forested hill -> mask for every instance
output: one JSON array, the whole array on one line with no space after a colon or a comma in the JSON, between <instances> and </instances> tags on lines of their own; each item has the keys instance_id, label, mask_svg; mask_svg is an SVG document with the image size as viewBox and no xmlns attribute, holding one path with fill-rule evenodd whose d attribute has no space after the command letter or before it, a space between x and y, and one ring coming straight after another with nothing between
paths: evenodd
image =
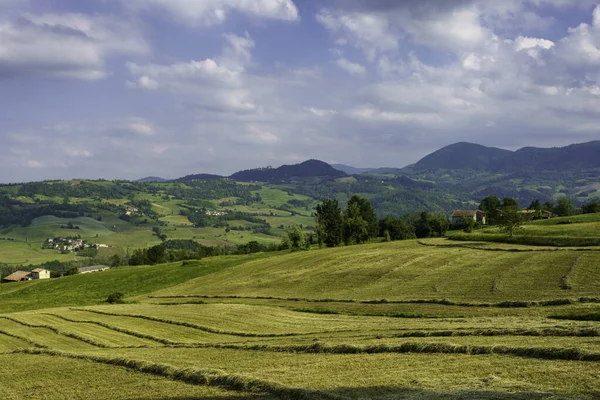
<instances>
[{"instance_id":1,"label":"forested hill","mask_svg":"<svg viewBox=\"0 0 600 400\"><path fill-rule=\"evenodd\" d=\"M237 181L246 182L256 181L259 182L271 182L278 183L290 181L293 178L310 178L315 177L336 178L348 175L344 172L337 170L327 163L317 160L309 160L302 163L293 165L284 165L277 168L270 168L272 167L246 170L234 173L230 178Z\"/></svg>"},{"instance_id":2,"label":"forested hill","mask_svg":"<svg viewBox=\"0 0 600 400\"><path fill-rule=\"evenodd\" d=\"M575 144L559 148L544 148L526 147L516 151L512 151L463 142L449 145L426 156L412 166L417 171L442 169L449 170L467 170L486 171L496 173L509 173L524 170L549 171L570 171L575 172L582 169L600 168L600 141L593 141L588 143Z\"/></svg>"}]
</instances>

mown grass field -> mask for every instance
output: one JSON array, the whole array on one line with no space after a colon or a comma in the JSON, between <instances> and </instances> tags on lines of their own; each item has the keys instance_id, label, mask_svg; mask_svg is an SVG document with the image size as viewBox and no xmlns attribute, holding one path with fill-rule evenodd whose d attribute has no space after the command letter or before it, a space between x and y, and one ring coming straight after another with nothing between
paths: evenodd
<instances>
[{"instance_id":1,"label":"mown grass field","mask_svg":"<svg viewBox=\"0 0 600 400\"><path fill-rule=\"evenodd\" d=\"M248 399L597 399L600 395L600 320L592 318L600 313L600 251L592 249L575 250L461 242L459 247L445 247L453 241L431 240L373 244L299 252L217 257L197 262L143 267L126 267L95 274L0 286L0 379L7 383L3 388L3 398ZM106 304L104 299L115 290L125 293L127 304Z\"/></svg>"}]
</instances>

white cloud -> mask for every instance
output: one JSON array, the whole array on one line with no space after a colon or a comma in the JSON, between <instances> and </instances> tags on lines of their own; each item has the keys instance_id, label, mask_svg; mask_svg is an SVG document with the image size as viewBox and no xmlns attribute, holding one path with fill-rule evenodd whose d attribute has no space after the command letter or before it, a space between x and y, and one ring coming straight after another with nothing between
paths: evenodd
<instances>
[{"instance_id":1,"label":"white cloud","mask_svg":"<svg viewBox=\"0 0 600 400\"><path fill-rule=\"evenodd\" d=\"M584 23L575 28L570 28L567 36L558 42L556 50L558 54L566 64L576 68L586 69L591 68L597 68L600 63L600 5L593 10L593 21L592 25Z\"/></svg>"},{"instance_id":2,"label":"white cloud","mask_svg":"<svg viewBox=\"0 0 600 400\"><path fill-rule=\"evenodd\" d=\"M334 110L321 109L313 107L304 107L304 110L316 116L321 117L329 116L338 114L337 113L337 112L338 111Z\"/></svg>"},{"instance_id":3,"label":"white cloud","mask_svg":"<svg viewBox=\"0 0 600 400\"><path fill-rule=\"evenodd\" d=\"M337 66L343 69L351 75L365 76L366 72L366 68L360 64L352 62L344 58L339 58L336 62Z\"/></svg>"},{"instance_id":4,"label":"white cloud","mask_svg":"<svg viewBox=\"0 0 600 400\"><path fill-rule=\"evenodd\" d=\"M514 42L515 50L519 51L527 49L538 48L542 48L547 50L551 48L555 45L552 41L544 39L535 38L519 36Z\"/></svg>"},{"instance_id":5,"label":"white cloud","mask_svg":"<svg viewBox=\"0 0 600 400\"><path fill-rule=\"evenodd\" d=\"M243 138L244 140L252 143L261 144L272 144L280 141L279 137L266 128L264 127L254 125L250 125L246 128L248 132Z\"/></svg>"},{"instance_id":6,"label":"white cloud","mask_svg":"<svg viewBox=\"0 0 600 400\"><path fill-rule=\"evenodd\" d=\"M121 54L143 54L149 52L148 46L136 27L129 23L110 16L74 14L43 14L39 15L24 15L19 21L0 20L0 76L43 76L94 80L104 78L107 74L105 65L108 58Z\"/></svg>"},{"instance_id":7,"label":"white cloud","mask_svg":"<svg viewBox=\"0 0 600 400\"><path fill-rule=\"evenodd\" d=\"M391 50L397 49L400 36L398 31L392 28L391 24L385 16L375 13L346 12L325 9L320 11L317 15L317 20L330 31L334 34L338 36L338 43L345 43L349 41L359 48L363 50L369 59L373 60L379 53Z\"/></svg>"},{"instance_id":8,"label":"white cloud","mask_svg":"<svg viewBox=\"0 0 600 400\"><path fill-rule=\"evenodd\" d=\"M155 128L152 123L142 118L131 118L129 122L126 123L126 126L134 133L139 135L150 136L154 135L156 132Z\"/></svg>"},{"instance_id":9,"label":"white cloud","mask_svg":"<svg viewBox=\"0 0 600 400\"><path fill-rule=\"evenodd\" d=\"M228 17L230 13L235 12L242 13L256 18L289 21L295 21L299 19L298 9L292 0L131 0L130 4L142 9L153 8L166 11L177 19L185 22L186 24L194 26L209 26L223 23Z\"/></svg>"},{"instance_id":10,"label":"white cloud","mask_svg":"<svg viewBox=\"0 0 600 400\"><path fill-rule=\"evenodd\" d=\"M140 65L133 63L126 64L131 74L137 78L134 82L128 82L127 86L135 88L151 90L165 89L175 94L190 96L190 100L196 107L214 111L237 112L246 112L254 110L258 107L253 100L251 91L245 81L245 70L252 57L250 51L254 47L254 43L249 36L242 37L231 34L224 35L226 43L221 55L214 59L210 58L200 61L181 62L169 65L160 65L154 64Z\"/></svg>"}]
</instances>

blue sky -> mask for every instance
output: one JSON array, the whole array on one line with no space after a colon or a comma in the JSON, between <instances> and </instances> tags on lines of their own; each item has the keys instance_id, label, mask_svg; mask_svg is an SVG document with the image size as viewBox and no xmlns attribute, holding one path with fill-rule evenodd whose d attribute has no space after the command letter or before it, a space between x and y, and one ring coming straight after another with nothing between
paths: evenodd
<instances>
[{"instance_id":1,"label":"blue sky","mask_svg":"<svg viewBox=\"0 0 600 400\"><path fill-rule=\"evenodd\" d=\"M549 147L600 139L600 7L595 1L543 0L229 0L0 0L0 182L11 182L63 178L135 178L154 175L170 178L199 172L229 174L241 169L295 163L311 158L363 167L391 166L400 168L447 144L464 141L511 149L527 146Z\"/></svg>"}]
</instances>

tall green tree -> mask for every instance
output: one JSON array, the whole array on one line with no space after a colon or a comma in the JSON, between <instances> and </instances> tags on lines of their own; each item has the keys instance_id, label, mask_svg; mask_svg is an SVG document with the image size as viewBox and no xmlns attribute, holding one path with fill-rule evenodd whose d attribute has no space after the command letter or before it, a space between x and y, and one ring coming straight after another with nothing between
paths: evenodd
<instances>
[{"instance_id":1,"label":"tall green tree","mask_svg":"<svg viewBox=\"0 0 600 400\"><path fill-rule=\"evenodd\" d=\"M358 196L354 195L348 202L347 207L344 213L344 226L343 235L345 244L355 243L359 244L367 241L371 238L377 237L379 230L379 225L375 211L368 201Z\"/></svg>"},{"instance_id":2,"label":"tall green tree","mask_svg":"<svg viewBox=\"0 0 600 400\"><path fill-rule=\"evenodd\" d=\"M399 240L414 239L416 238L414 226L399 218L390 217L386 217L379 222L380 230L380 236L385 237L385 233L388 232L390 240Z\"/></svg>"},{"instance_id":3,"label":"tall green tree","mask_svg":"<svg viewBox=\"0 0 600 400\"><path fill-rule=\"evenodd\" d=\"M508 237L513 237L514 233L525 223L524 215L521 211L517 205L512 205L509 201L507 205L502 207L499 225L502 231L504 231Z\"/></svg>"},{"instance_id":4,"label":"tall green tree","mask_svg":"<svg viewBox=\"0 0 600 400\"><path fill-rule=\"evenodd\" d=\"M288 231L288 237L292 251L297 251L304 247L304 234L301 227L297 225L296 225Z\"/></svg>"},{"instance_id":5,"label":"tall green tree","mask_svg":"<svg viewBox=\"0 0 600 400\"><path fill-rule=\"evenodd\" d=\"M576 210L574 201L570 199L566 198L561 198L557 203L556 207L554 212L560 216L570 216L575 214L575 210Z\"/></svg>"},{"instance_id":6,"label":"tall green tree","mask_svg":"<svg viewBox=\"0 0 600 400\"><path fill-rule=\"evenodd\" d=\"M600 202L595 199L582 206L582 212L585 214L595 213L599 213L600 211Z\"/></svg>"},{"instance_id":7,"label":"tall green tree","mask_svg":"<svg viewBox=\"0 0 600 400\"><path fill-rule=\"evenodd\" d=\"M485 212L487 216L487 222L492 225L497 224L499 220L500 214L499 210L502 204L499 198L495 196L488 196L482 200L479 206L479 209Z\"/></svg>"},{"instance_id":8,"label":"tall green tree","mask_svg":"<svg viewBox=\"0 0 600 400\"><path fill-rule=\"evenodd\" d=\"M327 247L334 247L340 244L342 240L343 222L342 213L337 200L333 199L325 199L322 203L316 206L315 221L319 245L324 243Z\"/></svg>"}]
</instances>

